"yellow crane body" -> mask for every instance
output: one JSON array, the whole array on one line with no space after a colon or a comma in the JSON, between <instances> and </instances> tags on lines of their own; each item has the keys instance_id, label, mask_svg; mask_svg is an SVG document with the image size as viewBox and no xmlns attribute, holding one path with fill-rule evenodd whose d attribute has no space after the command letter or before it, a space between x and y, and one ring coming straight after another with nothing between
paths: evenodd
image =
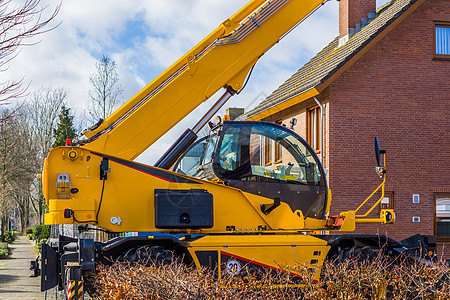
<instances>
[{"instance_id":1,"label":"yellow crane body","mask_svg":"<svg viewBox=\"0 0 450 300\"><path fill-rule=\"evenodd\" d=\"M217 268L219 275L241 276L243 270L267 269L285 272L297 278L304 276L305 269L317 281L324 261L363 246L378 250L379 244L386 244L392 253L406 249L402 244L384 236L328 234L332 232L354 232L357 223L394 223L394 210L382 209L378 218L368 218L369 213L379 205L384 195L386 164L380 165L380 155L386 153L375 143L381 185L357 209L330 216L331 194L321 162L305 140L284 126L265 122L229 121L210 123L210 136L198 139L197 133L232 95L237 94L243 89L250 71L261 56L327 0L252 0L110 116L84 132L75 144L52 149L46 159L42 176L43 192L49 211L45 216L45 224L80 224L82 230L91 229L86 225L94 225L107 232L125 232L148 233L145 237L119 237L100 243L92 240L60 237L58 246L42 245L42 291L58 285L61 290L70 282L83 281L83 275L94 271L97 263L109 263L114 260L133 261L149 249L149 259L160 260L159 251L171 251L186 263ZM222 88L227 91L192 130L187 130L154 166L137 163L134 159L194 109ZM268 143L275 145L283 158L275 164L269 164L263 159ZM356 214L379 190L382 195L365 214ZM434 245L431 240L420 237L422 245Z\"/></svg>"}]
</instances>

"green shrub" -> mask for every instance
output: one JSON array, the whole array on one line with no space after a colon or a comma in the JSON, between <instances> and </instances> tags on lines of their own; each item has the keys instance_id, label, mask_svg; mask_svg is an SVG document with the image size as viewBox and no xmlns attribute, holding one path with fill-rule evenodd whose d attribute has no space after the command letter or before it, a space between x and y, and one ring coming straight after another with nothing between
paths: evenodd
<instances>
[{"instance_id":1,"label":"green shrub","mask_svg":"<svg viewBox=\"0 0 450 300\"><path fill-rule=\"evenodd\" d=\"M42 248L42 244L47 243L47 239L41 239L37 244L37 248L40 249Z\"/></svg>"},{"instance_id":2,"label":"green shrub","mask_svg":"<svg viewBox=\"0 0 450 300\"><path fill-rule=\"evenodd\" d=\"M39 242L40 240L47 239L50 237L50 225L39 224L32 227L33 237L35 239Z\"/></svg>"},{"instance_id":3,"label":"green shrub","mask_svg":"<svg viewBox=\"0 0 450 300\"><path fill-rule=\"evenodd\" d=\"M4 235L4 241L8 243L13 243L11 242L15 241L15 235L14 233L10 231L6 231Z\"/></svg>"},{"instance_id":4,"label":"green shrub","mask_svg":"<svg viewBox=\"0 0 450 300\"><path fill-rule=\"evenodd\" d=\"M9 253L8 249L0 249L0 259L5 258L7 257Z\"/></svg>"},{"instance_id":5,"label":"green shrub","mask_svg":"<svg viewBox=\"0 0 450 300\"><path fill-rule=\"evenodd\" d=\"M37 239L40 235L42 231L42 226L43 228L42 224L37 224L32 227L32 230L33 238Z\"/></svg>"},{"instance_id":6,"label":"green shrub","mask_svg":"<svg viewBox=\"0 0 450 300\"><path fill-rule=\"evenodd\" d=\"M25 235L32 235L33 234L33 230L30 228L28 229L27 229L25 233L27 234Z\"/></svg>"},{"instance_id":7,"label":"green shrub","mask_svg":"<svg viewBox=\"0 0 450 300\"><path fill-rule=\"evenodd\" d=\"M0 241L0 259L2 258L6 258L8 255L9 254L8 245L7 243L1 243Z\"/></svg>"}]
</instances>

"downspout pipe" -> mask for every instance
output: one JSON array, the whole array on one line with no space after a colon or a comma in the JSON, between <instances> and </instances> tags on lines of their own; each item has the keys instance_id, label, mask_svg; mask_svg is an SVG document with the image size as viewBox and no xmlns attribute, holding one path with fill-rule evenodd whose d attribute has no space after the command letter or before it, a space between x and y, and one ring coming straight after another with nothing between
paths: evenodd
<instances>
[{"instance_id":1,"label":"downspout pipe","mask_svg":"<svg viewBox=\"0 0 450 300\"><path fill-rule=\"evenodd\" d=\"M321 136L320 134L321 144L321 161L324 168L325 169L324 161L325 153L325 148L324 129L324 108L322 103L314 96L313 98L314 100L320 108L320 113L321 119L320 128Z\"/></svg>"}]
</instances>

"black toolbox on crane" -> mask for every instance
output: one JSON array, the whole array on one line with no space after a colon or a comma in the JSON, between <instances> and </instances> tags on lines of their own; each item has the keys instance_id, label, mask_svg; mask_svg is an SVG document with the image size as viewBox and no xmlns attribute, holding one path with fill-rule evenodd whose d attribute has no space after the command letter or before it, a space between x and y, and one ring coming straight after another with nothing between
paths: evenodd
<instances>
[{"instance_id":1,"label":"black toolbox on crane","mask_svg":"<svg viewBox=\"0 0 450 300\"><path fill-rule=\"evenodd\" d=\"M155 210L155 227L163 229L178 228L190 228L194 229L203 228L209 228L213 227L213 195L202 189L181 190L161 189L155 189L155 196L154 200Z\"/></svg>"}]
</instances>

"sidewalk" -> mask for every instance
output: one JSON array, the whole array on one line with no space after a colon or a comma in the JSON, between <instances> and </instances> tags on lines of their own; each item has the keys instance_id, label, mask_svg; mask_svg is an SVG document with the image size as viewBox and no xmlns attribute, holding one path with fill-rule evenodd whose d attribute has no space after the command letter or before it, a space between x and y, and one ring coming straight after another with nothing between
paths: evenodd
<instances>
[{"instance_id":1,"label":"sidewalk","mask_svg":"<svg viewBox=\"0 0 450 300\"><path fill-rule=\"evenodd\" d=\"M40 277L32 278L28 276L33 273L29 269L29 261L35 259L36 255L32 243L23 236L17 236L15 243L8 245L12 253L8 258L0 260L0 300L13 300L17 299L24 300L40 300L44 299L44 293L40 293ZM47 297L47 299L51 299L53 297Z\"/></svg>"},{"instance_id":2,"label":"sidewalk","mask_svg":"<svg viewBox=\"0 0 450 300\"><path fill-rule=\"evenodd\" d=\"M48 290L46 297L44 292L40 292L40 283L41 277L29 277L33 272L29 268L29 262L36 259L36 255L33 243L23 236L17 236L15 243L8 245L12 253L8 258L0 260L0 300L53 300L57 299L60 300L64 299L64 291L59 291L56 293L55 289ZM83 298L86 300L92 299L86 294Z\"/></svg>"}]
</instances>

